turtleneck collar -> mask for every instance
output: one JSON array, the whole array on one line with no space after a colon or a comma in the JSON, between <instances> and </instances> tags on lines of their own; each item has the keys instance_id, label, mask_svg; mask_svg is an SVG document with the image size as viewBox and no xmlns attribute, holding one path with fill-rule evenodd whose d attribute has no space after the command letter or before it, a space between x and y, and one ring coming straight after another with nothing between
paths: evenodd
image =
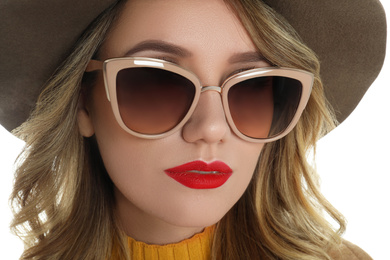
<instances>
[{"instance_id":1,"label":"turtleneck collar","mask_svg":"<svg viewBox=\"0 0 390 260\"><path fill-rule=\"evenodd\" d=\"M210 259L211 250L210 252L212 241L213 227L208 227L201 233L197 234L190 238L182 241L178 243L163 245L152 245L137 241L130 237L128 237L128 244L131 254L131 259L136 260L196 260L206 260Z\"/></svg>"}]
</instances>

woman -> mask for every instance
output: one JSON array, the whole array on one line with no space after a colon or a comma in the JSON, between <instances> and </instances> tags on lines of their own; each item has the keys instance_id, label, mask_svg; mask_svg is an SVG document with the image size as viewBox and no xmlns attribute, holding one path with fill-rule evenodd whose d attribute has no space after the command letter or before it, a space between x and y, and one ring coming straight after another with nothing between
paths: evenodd
<instances>
[{"instance_id":1,"label":"woman","mask_svg":"<svg viewBox=\"0 0 390 260\"><path fill-rule=\"evenodd\" d=\"M27 121L13 132L27 143L21 166L17 169L13 198L15 209L14 231L23 238L27 246L22 259L140 259L144 258L191 259L314 259L368 259L361 249L339 238L345 227L343 217L319 194L315 173L306 162L306 153L315 147L315 142L334 127L335 117L325 98L319 70L319 62L314 52L304 45L292 27L272 9L261 1L184 1L120 1L104 10L83 33L66 59L41 91L36 107ZM362 42L360 47L369 46L365 62L372 62L372 71L351 80L353 87L366 88L379 71L383 56L373 57L383 46L383 22L374 23L376 40ZM349 113L356 99L345 108L337 102L340 122ZM324 211L340 224L335 231L322 215ZM377 4L368 13L382 10ZM335 50L343 61L347 56ZM91 21L95 15L89 14L85 20ZM294 15L304 22L307 17ZM77 17L85 15L81 8ZM269 4L277 10L279 4Z\"/></svg>"}]
</instances>

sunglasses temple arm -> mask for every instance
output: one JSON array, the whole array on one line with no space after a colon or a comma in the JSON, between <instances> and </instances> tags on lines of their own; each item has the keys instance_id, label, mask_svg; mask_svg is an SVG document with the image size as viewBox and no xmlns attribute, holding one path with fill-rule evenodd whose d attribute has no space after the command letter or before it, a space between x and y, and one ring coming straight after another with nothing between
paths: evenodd
<instances>
[{"instance_id":1,"label":"sunglasses temple arm","mask_svg":"<svg viewBox=\"0 0 390 260\"><path fill-rule=\"evenodd\" d=\"M85 72L90 72L100 70L102 70L103 66L103 62L102 61L94 60L90 60L85 70Z\"/></svg>"}]
</instances>

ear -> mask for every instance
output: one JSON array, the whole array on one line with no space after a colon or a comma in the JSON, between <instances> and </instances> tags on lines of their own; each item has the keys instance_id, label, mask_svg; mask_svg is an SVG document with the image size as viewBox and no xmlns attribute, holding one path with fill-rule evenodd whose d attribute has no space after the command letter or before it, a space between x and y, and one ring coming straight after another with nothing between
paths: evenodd
<instances>
[{"instance_id":1,"label":"ear","mask_svg":"<svg viewBox=\"0 0 390 260\"><path fill-rule=\"evenodd\" d=\"M77 118L79 130L80 134L85 137L90 137L95 134L94 133L94 129L91 116L89 111L86 105L85 99L85 95L82 93L79 98L78 105Z\"/></svg>"}]
</instances>

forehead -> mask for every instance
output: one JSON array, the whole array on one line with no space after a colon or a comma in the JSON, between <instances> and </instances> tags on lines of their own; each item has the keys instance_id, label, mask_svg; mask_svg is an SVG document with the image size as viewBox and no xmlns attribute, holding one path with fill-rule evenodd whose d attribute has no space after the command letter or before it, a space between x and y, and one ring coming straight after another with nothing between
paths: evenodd
<instances>
[{"instance_id":1,"label":"forehead","mask_svg":"<svg viewBox=\"0 0 390 260\"><path fill-rule=\"evenodd\" d=\"M104 58L122 56L132 47L140 42L150 40L160 40L184 47L197 55L202 54L207 57L212 53L220 54L250 51L255 51L255 48L249 36L235 15L222 0L137 0L133 1L129 0L125 5L121 15L109 34L102 50L106 57Z\"/></svg>"}]
</instances>

